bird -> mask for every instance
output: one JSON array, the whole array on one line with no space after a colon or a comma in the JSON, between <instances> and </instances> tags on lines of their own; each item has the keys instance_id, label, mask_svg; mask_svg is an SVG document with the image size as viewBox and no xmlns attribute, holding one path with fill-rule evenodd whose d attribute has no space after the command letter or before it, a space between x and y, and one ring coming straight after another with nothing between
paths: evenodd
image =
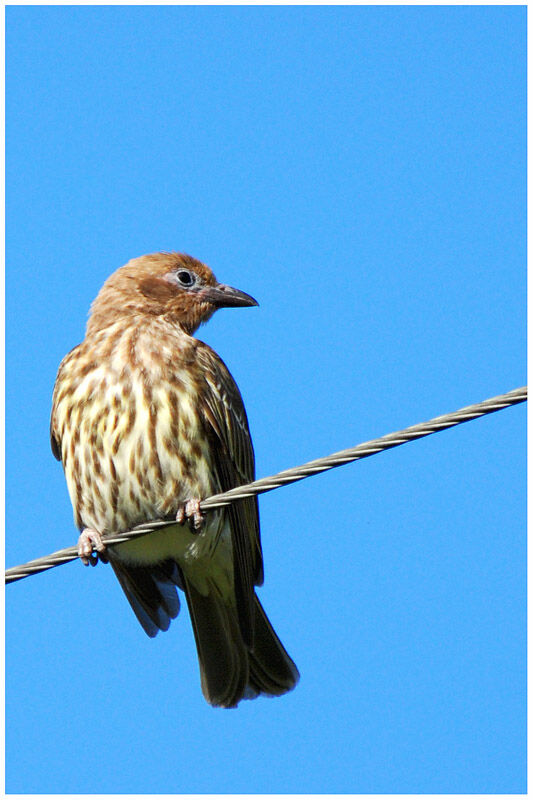
<instances>
[{"instance_id":1,"label":"bird","mask_svg":"<svg viewBox=\"0 0 533 800\"><path fill-rule=\"evenodd\" d=\"M202 514L201 499L255 480L255 458L247 417L240 391L224 362L213 349L193 335L219 308L258 306L257 300L244 292L218 282L208 265L182 252L158 252L132 259L109 276L91 306L84 340L64 357L59 367L53 392L50 431L52 453L62 463L79 535L78 554L85 565L109 561L139 623L150 638L167 629L180 610L179 590L185 594L197 649L203 696L212 707L234 708L242 699L283 695L299 681L299 671L278 638L254 590L263 583L264 575L257 497L248 498ZM103 538L157 518L173 523L142 537L107 546Z\"/></svg>"}]
</instances>

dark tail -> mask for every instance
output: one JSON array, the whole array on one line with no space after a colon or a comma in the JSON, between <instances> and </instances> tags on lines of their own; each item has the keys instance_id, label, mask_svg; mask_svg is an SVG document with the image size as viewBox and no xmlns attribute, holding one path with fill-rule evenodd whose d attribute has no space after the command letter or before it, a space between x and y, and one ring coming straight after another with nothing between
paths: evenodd
<instances>
[{"instance_id":1,"label":"dark tail","mask_svg":"<svg viewBox=\"0 0 533 800\"><path fill-rule=\"evenodd\" d=\"M127 564L119 560L109 547L108 552L109 560L136 616L147 634L153 638L160 630L167 631L171 621L179 613L179 601L176 586L185 592L197 647L203 695L210 704L227 708L234 707L243 699L251 699L260 695L279 696L292 689L299 680L298 670L274 631L255 593L253 603L253 646L246 645L242 636L236 605L231 605L221 597L214 583L210 585L210 593L205 596L199 593L173 561L169 560L157 565L143 566Z\"/></svg>"},{"instance_id":2,"label":"dark tail","mask_svg":"<svg viewBox=\"0 0 533 800\"><path fill-rule=\"evenodd\" d=\"M293 688L299 679L297 667L287 653L274 631L256 595L254 593L254 647L246 646L241 635L236 608L230 605L221 598L214 585L207 596L201 595L185 577L183 582L197 647L200 669L202 691L207 701L213 706L234 707L243 699L251 699L261 694L273 696L281 695Z\"/></svg>"}]
</instances>

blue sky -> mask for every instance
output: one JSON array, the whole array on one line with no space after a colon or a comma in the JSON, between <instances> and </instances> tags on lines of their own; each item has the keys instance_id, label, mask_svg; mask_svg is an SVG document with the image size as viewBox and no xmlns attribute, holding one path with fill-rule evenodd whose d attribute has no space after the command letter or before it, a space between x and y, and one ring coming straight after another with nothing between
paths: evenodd
<instances>
[{"instance_id":1,"label":"blue sky","mask_svg":"<svg viewBox=\"0 0 533 800\"><path fill-rule=\"evenodd\" d=\"M219 279L258 297L259 309L223 310L198 334L222 355L240 386L249 416L260 477L525 384L526 7L7 7L6 451L7 565L14 565L72 544L77 537L62 471L48 448L49 411L56 370L62 356L82 339L88 307L106 277L131 257L158 250L181 249L209 263ZM7 587L7 791L14 793L377 793L513 793L526 789L525 406L519 406L261 497L260 503L266 579L259 597L303 676L295 691L282 698L242 703L236 711L213 710L202 699L192 633L186 608L167 633L149 641L137 623L110 568L70 564Z\"/></svg>"}]
</instances>

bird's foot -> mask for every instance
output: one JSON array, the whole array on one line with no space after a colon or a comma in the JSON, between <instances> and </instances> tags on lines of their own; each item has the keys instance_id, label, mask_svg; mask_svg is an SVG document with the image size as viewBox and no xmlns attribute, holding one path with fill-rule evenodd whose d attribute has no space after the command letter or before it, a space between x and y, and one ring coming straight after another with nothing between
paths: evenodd
<instances>
[{"instance_id":1,"label":"bird's foot","mask_svg":"<svg viewBox=\"0 0 533 800\"><path fill-rule=\"evenodd\" d=\"M85 528L81 533L78 540L78 555L85 566L91 565L93 566L97 564L99 559L106 564L108 560L105 554L106 546L99 532L90 528Z\"/></svg>"},{"instance_id":2,"label":"bird's foot","mask_svg":"<svg viewBox=\"0 0 533 800\"><path fill-rule=\"evenodd\" d=\"M184 524L188 522L189 526L194 533L199 533L205 520L205 518L200 509L200 499L196 498L191 498L179 506L176 516L176 521L180 524Z\"/></svg>"}]
</instances>

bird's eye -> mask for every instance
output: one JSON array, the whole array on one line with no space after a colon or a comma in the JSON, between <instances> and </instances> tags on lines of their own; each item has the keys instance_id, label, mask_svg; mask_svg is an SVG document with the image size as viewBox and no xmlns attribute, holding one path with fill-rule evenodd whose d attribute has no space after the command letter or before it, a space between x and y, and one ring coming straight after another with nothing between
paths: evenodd
<instances>
[{"instance_id":1,"label":"bird's eye","mask_svg":"<svg viewBox=\"0 0 533 800\"><path fill-rule=\"evenodd\" d=\"M188 287L193 286L196 280L196 276L192 273L186 270L179 270L176 276L179 283L183 286Z\"/></svg>"}]
</instances>

